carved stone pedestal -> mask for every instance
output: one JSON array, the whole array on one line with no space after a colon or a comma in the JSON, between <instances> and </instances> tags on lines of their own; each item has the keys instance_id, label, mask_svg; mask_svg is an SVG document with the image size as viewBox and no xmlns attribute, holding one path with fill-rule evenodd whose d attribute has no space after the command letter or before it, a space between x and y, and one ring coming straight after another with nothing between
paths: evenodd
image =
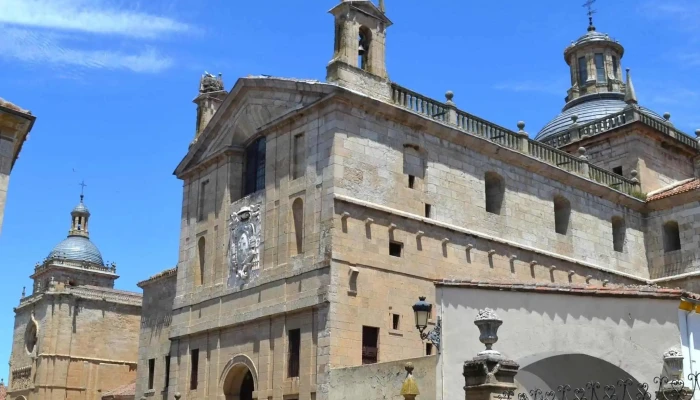
<instances>
[{"instance_id":1,"label":"carved stone pedestal","mask_svg":"<svg viewBox=\"0 0 700 400\"><path fill-rule=\"evenodd\" d=\"M682 382L677 380L678 384L672 383L667 384L666 386L659 391L657 391L656 396L657 399L672 400L690 400L693 396L693 392L690 388L686 387L682 387Z\"/></svg>"},{"instance_id":2,"label":"carved stone pedestal","mask_svg":"<svg viewBox=\"0 0 700 400\"><path fill-rule=\"evenodd\" d=\"M498 355L489 354L478 356L471 360L464 363L463 372L465 379L465 396L466 400L499 400L507 398L506 393L514 391L517 388L514 382L514 378L518 371L519 365L514 361L505 359L502 355Z\"/></svg>"}]
</instances>

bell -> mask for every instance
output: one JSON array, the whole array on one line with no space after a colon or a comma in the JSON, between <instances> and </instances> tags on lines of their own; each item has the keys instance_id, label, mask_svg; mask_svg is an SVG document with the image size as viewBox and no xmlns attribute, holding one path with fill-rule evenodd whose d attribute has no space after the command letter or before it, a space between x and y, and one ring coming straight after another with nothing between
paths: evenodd
<instances>
[{"instance_id":1,"label":"bell","mask_svg":"<svg viewBox=\"0 0 700 400\"><path fill-rule=\"evenodd\" d=\"M359 45L358 51L358 55L360 56L364 56L366 52L366 51L361 42Z\"/></svg>"}]
</instances>

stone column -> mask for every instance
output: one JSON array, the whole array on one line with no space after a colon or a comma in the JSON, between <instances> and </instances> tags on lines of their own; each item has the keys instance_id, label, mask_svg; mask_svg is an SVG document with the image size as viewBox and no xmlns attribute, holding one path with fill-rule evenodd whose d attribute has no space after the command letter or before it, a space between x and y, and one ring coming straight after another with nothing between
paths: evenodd
<instances>
[{"instance_id":1,"label":"stone column","mask_svg":"<svg viewBox=\"0 0 700 400\"><path fill-rule=\"evenodd\" d=\"M492 349L493 344L498 340L497 331L502 322L492 310L487 308L479 312L474 322L480 330L480 341L486 346L486 350L479 353L472 360L464 362L463 373L465 380L465 399L470 400L500 400L508 397L507 393L513 393L516 388L514 379L520 366L514 361L508 359L497 351Z\"/></svg>"}]
</instances>

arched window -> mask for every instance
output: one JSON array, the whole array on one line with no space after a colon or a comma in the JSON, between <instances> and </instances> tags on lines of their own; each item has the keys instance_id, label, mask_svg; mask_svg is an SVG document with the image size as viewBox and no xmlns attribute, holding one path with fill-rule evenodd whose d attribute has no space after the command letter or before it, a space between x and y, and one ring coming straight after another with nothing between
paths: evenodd
<instances>
[{"instance_id":1,"label":"arched window","mask_svg":"<svg viewBox=\"0 0 700 400\"><path fill-rule=\"evenodd\" d=\"M613 243L614 251L619 252L623 252L626 233L626 227L624 218L620 216L616 216L612 218L612 223Z\"/></svg>"},{"instance_id":2,"label":"arched window","mask_svg":"<svg viewBox=\"0 0 700 400\"><path fill-rule=\"evenodd\" d=\"M587 62L586 57L579 57L578 60L578 69L579 85L582 86L585 84L588 78L587 67Z\"/></svg>"},{"instance_id":3,"label":"arched window","mask_svg":"<svg viewBox=\"0 0 700 400\"><path fill-rule=\"evenodd\" d=\"M206 245L204 236L199 238L198 243L198 264L195 269L195 285L203 285L204 281L204 273L206 258Z\"/></svg>"},{"instance_id":4,"label":"arched window","mask_svg":"<svg viewBox=\"0 0 700 400\"><path fill-rule=\"evenodd\" d=\"M567 199L557 194L554 198L555 227L556 233L564 235L568 234L570 220L571 208L570 203Z\"/></svg>"},{"instance_id":5,"label":"arched window","mask_svg":"<svg viewBox=\"0 0 700 400\"><path fill-rule=\"evenodd\" d=\"M495 214L501 214L505 193L505 182L502 176L494 172L488 171L485 175L485 196L486 202L485 204L487 212Z\"/></svg>"},{"instance_id":6,"label":"arched window","mask_svg":"<svg viewBox=\"0 0 700 400\"><path fill-rule=\"evenodd\" d=\"M663 237L664 251L669 252L679 250L681 249L681 242L680 237L679 226L676 221L669 221L663 224Z\"/></svg>"},{"instance_id":7,"label":"arched window","mask_svg":"<svg viewBox=\"0 0 700 400\"><path fill-rule=\"evenodd\" d=\"M304 218L303 201L300 197L293 201L292 209L293 225L294 232L294 236L296 248L296 254L301 254L303 251L303 234Z\"/></svg>"},{"instance_id":8,"label":"arched window","mask_svg":"<svg viewBox=\"0 0 700 400\"><path fill-rule=\"evenodd\" d=\"M260 137L252 143L246 148L246 153L244 183L244 188L243 197L264 189L265 185L266 142L266 137Z\"/></svg>"},{"instance_id":9,"label":"arched window","mask_svg":"<svg viewBox=\"0 0 700 400\"><path fill-rule=\"evenodd\" d=\"M364 70L368 70L369 68L370 48L372 39L371 36L371 32L366 26L361 26L359 30L358 47L358 67Z\"/></svg>"}]
</instances>

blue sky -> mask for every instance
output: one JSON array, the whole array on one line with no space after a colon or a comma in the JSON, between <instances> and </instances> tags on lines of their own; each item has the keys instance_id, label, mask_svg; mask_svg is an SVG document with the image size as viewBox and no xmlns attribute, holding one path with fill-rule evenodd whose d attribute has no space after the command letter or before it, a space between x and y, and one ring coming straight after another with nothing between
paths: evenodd
<instances>
[{"instance_id":1,"label":"blue sky","mask_svg":"<svg viewBox=\"0 0 700 400\"><path fill-rule=\"evenodd\" d=\"M107 260L118 264L118 288L137 291L136 282L177 263L182 183L171 174L186 152L195 130L195 97L202 72L223 73L226 88L230 88L238 77L259 74L323 80L333 49L333 19L327 12L337 1L256 1L173 0L129 1L84 0L0 0L0 96L32 111L38 118L12 174L0 245L0 322L0 377L7 377L14 314L23 286L32 287L28 277L35 266L68 233L70 209L78 203L80 180L86 180L86 203L92 212L91 237ZM532 135L561 110L569 83L568 69L562 57L565 46L586 32L587 20L582 1L541 0L537 2L438 0L386 0L387 14L395 24L388 29L387 62L391 80L440 100L448 89L455 92L454 102L462 109L513 129L520 119ZM598 0L594 25L625 45L624 68L631 67L640 103L660 113L669 111L676 126L689 134L700 127L700 24L700 3L695 0Z\"/></svg>"}]
</instances>

